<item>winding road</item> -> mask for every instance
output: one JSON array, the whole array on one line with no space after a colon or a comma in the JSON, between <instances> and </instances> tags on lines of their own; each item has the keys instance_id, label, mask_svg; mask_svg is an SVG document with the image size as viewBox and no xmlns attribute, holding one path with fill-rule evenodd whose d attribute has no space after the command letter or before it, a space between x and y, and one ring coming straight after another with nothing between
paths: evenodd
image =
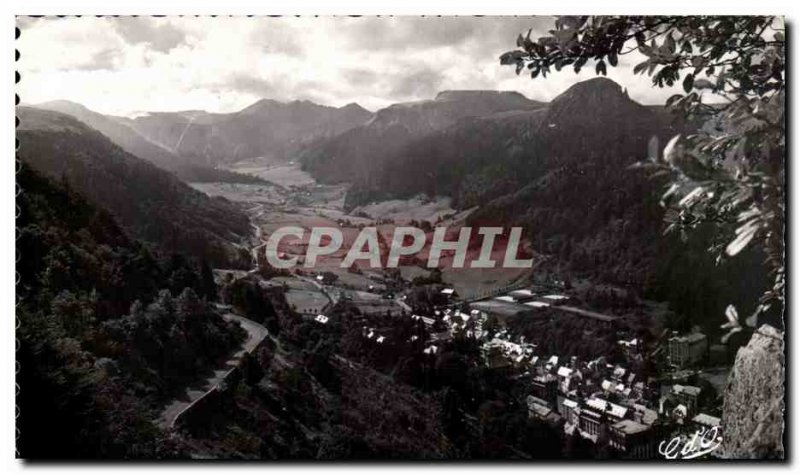
<instances>
[{"instance_id":1,"label":"winding road","mask_svg":"<svg viewBox=\"0 0 800 474\"><path fill-rule=\"evenodd\" d=\"M237 321L247 334L247 338L239 347L224 363L214 369L212 374L208 378L201 380L187 388L184 394L168 403L162 411L158 419L158 424L163 428L172 428L179 415L190 407L197 401L215 389L225 378L230 371L238 367L246 353L252 353L269 334L265 327L249 319L231 313L227 313L222 316L226 321ZM218 308L228 310L229 308L218 306Z\"/></svg>"}]
</instances>

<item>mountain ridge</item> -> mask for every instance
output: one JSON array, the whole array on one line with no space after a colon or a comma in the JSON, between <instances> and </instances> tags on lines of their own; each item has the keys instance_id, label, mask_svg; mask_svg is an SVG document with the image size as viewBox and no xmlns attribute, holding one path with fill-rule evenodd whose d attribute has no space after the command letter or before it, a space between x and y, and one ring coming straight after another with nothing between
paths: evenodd
<instances>
[{"instance_id":1,"label":"mountain ridge","mask_svg":"<svg viewBox=\"0 0 800 474\"><path fill-rule=\"evenodd\" d=\"M16 133L21 145L18 154L23 164L30 166L52 179L65 180L94 204L112 213L117 220L132 236L148 242L169 253L177 252L201 258L218 265L235 265L241 257L232 242L250 234L249 220L233 203L221 198L211 198L185 184L172 174L124 150L103 134L68 114L36 108L18 107L17 113L20 123Z\"/></svg>"},{"instance_id":2,"label":"mountain ridge","mask_svg":"<svg viewBox=\"0 0 800 474\"><path fill-rule=\"evenodd\" d=\"M309 101L280 102L272 99L261 99L246 107L233 113L197 113L165 112L149 113L129 120L129 124L136 130L153 141L164 145L196 164L211 166L252 158L263 157L284 160L301 144L313 139L335 135L367 121L373 114L357 104L350 104L340 107L323 106Z\"/></svg>"},{"instance_id":3,"label":"mountain ridge","mask_svg":"<svg viewBox=\"0 0 800 474\"><path fill-rule=\"evenodd\" d=\"M251 183L261 181L254 177L216 169L212 167L194 163L190 160L175 153L169 148L146 137L129 125L128 119L100 114L79 103L65 100L58 100L37 104L31 107L40 109L51 110L73 116L82 122L99 131L119 146L130 153L174 174L186 182L196 182L217 181Z\"/></svg>"}]
</instances>

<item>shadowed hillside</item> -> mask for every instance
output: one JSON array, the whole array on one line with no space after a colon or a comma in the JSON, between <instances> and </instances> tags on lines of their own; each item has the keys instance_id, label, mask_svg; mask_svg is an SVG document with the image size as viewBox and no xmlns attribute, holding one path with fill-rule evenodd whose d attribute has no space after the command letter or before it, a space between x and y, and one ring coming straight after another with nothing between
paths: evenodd
<instances>
[{"instance_id":1,"label":"shadowed hillside","mask_svg":"<svg viewBox=\"0 0 800 474\"><path fill-rule=\"evenodd\" d=\"M72 117L56 112L21 107L16 111L21 123L16 133L20 143L19 156L23 163L57 180L61 180L85 196L94 204L110 211L127 232L168 252L177 252L202 258L217 265L230 264L238 260L238 252L231 243L241 239L251 232L246 216L233 204L221 198L211 198L191 188L169 173L124 151L103 135Z\"/></svg>"}]
</instances>

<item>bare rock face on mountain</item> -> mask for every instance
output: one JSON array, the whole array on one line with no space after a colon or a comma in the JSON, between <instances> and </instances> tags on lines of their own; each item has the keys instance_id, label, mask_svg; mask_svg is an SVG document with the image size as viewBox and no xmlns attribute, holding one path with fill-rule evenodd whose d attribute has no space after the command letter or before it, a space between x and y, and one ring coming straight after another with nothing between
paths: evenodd
<instances>
[{"instance_id":1,"label":"bare rock face on mountain","mask_svg":"<svg viewBox=\"0 0 800 474\"><path fill-rule=\"evenodd\" d=\"M763 325L753 336L748 344L739 350L725 393L722 418L723 442L723 457L733 459L746 459L783 458L784 403L785 359L783 334L770 325Z\"/></svg>"}]
</instances>

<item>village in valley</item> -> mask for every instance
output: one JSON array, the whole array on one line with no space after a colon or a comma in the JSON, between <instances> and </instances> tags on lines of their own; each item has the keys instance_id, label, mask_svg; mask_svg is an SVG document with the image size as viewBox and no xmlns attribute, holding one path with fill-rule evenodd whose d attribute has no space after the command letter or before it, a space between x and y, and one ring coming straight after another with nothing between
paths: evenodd
<instances>
[{"instance_id":1,"label":"village in valley","mask_svg":"<svg viewBox=\"0 0 800 474\"><path fill-rule=\"evenodd\" d=\"M16 16L16 456L25 460L88 460L541 461L786 459L786 311L785 17L752 15L390 16L29 16Z\"/></svg>"},{"instance_id":2,"label":"village in valley","mask_svg":"<svg viewBox=\"0 0 800 474\"><path fill-rule=\"evenodd\" d=\"M581 286L550 272L537 272L543 256L534 255L534 269L508 273L508 269L469 270L446 269L448 254L441 268L427 269L419 259L401 260L399 268L375 269L358 267L340 268L343 251L319 260L316 268L274 269L267 263L263 244L256 246L256 269L248 273L216 271L222 282L247 275L258 277L260 286L282 291L293 314L323 328L342 318L350 318L349 324L360 324L363 349L379 359L390 359L392 354L414 351L430 364L450 348L470 346L478 356L472 360L485 370L511 381L524 392L521 399L531 419L546 424L567 439L580 439L586 449L610 451L614 457L647 459L659 456L659 443L676 437L690 441L704 435L720 438L721 392L736 349L715 343L698 328L682 334L663 327L658 334L640 319L653 317L654 308L625 300L626 315L594 310L594 285L585 281ZM387 219L357 211L347 214L341 211L341 192L336 186L318 185L304 178L287 190L277 185L266 190L281 197L259 198L251 212L260 236L268 233L282 222L297 222L303 227L325 224L343 229L346 246L364 226L375 226L380 234L389 234L396 224L425 222L426 218L455 229L464 223L468 214L451 212L440 203L428 207L432 214L415 220L395 209ZM292 254L302 258L308 246L308 236L281 246L279 259ZM270 169L305 176L294 168L270 168L260 176L271 179ZM406 208L424 209L425 201L418 198ZM244 198L237 192L226 195L252 203L252 194ZM613 290L599 295L618 300ZM565 337L572 347L554 341Z\"/></svg>"},{"instance_id":3,"label":"village in valley","mask_svg":"<svg viewBox=\"0 0 800 474\"><path fill-rule=\"evenodd\" d=\"M708 338L700 332L683 335L664 335L657 347L647 346L637 338L617 340L623 358L616 363L603 356L588 360L556 353L545 353L523 336L515 336L501 324L487 327L489 320L500 321L507 317L538 318L537 312L548 311L563 316L544 316L591 318L598 324L616 326L620 335L627 333L618 318L574 307L569 296L563 293L551 293L552 287L540 287L514 289L505 294L468 303L461 301L453 288L443 288L440 293L447 302L428 314L403 313L403 317L419 322L427 329L428 336L423 353L432 356L455 338L473 339L479 343L483 362L487 368L522 381L531 388L525 400L531 417L547 423L569 435L576 434L594 444L609 445L619 457L647 459L657 456L659 442L677 436L692 438L693 434L719 433L720 417L716 399L703 393L703 388L682 381L697 377L708 363L709 349ZM665 351L663 373L657 376L643 374L635 370L647 353ZM365 338L382 345L386 339L375 328L365 328Z\"/></svg>"}]
</instances>

